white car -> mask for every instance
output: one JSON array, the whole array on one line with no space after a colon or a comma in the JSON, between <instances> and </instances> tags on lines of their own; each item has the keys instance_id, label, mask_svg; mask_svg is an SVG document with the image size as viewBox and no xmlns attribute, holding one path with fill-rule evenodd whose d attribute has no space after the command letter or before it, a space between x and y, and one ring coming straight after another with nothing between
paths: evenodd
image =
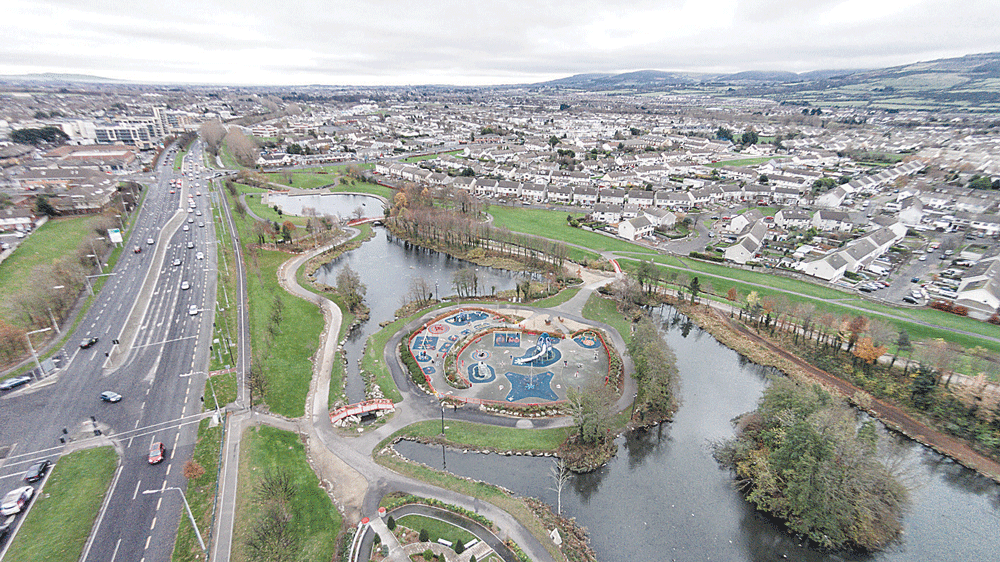
<instances>
[{"instance_id":1,"label":"white car","mask_svg":"<svg viewBox=\"0 0 1000 562\"><path fill-rule=\"evenodd\" d=\"M188 281L183 281L180 286L181 290L186 290L190 288L190 285Z\"/></svg>"},{"instance_id":2,"label":"white car","mask_svg":"<svg viewBox=\"0 0 1000 562\"><path fill-rule=\"evenodd\" d=\"M199 312L197 305L192 304L189 308L189 315L193 316L198 314Z\"/></svg>"},{"instance_id":3,"label":"white car","mask_svg":"<svg viewBox=\"0 0 1000 562\"><path fill-rule=\"evenodd\" d=\"M13 515L21 512L33 496L34 490L33 486L24 486L10 491L4 497L0 506L0 515L7 516Z\"/></svg>"},{"instance_id":4,"label":"white car","mask_svg":"<svg viewBox=\"0 0 1000 562\"><path fill-rule=\"evenodd\" d=\"M190 231L190 226L186 224L184 224L182 230L186 232Z\"/></svg>"},{"instance_id":5,"label":"white car","mask_svg":"<svg viewBox=\"0 0 1000 562\"><path fill-rule=\"evenodd\" d=\"M147 238L146 243L149 245L153 245L155 241L154 240L153 238Z\"/></svg>"},{"instance_id":6,"label":"white car","mask_svg":"<svg viewBox=\"0 0 1000 562\"><path fill-rule=\"evenodd\" d=\"M204 258L204 253L202 252L197 252L196 255L196 259L201 260L205 259Z\"/></svg>"}]
</instances>

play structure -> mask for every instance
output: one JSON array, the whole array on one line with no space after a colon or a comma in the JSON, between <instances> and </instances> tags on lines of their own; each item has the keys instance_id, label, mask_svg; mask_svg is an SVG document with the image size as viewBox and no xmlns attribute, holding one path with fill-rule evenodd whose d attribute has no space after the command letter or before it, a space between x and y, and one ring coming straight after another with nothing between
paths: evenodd
<instances>
[{"instance_id":1,"label":"play structure","mask_svg":"<svg viewBox=\"0 0 1000 562\"><path fill-rule=\"evenodd\" d=\"M551 337L546 333L541 333L534 346L528 349L526 355L512 359L512 364L516 366L527 366L542 367L550 365L556 361L559 357L554 345L560 341L558 338Z\"/></svg>"}]
</instances>

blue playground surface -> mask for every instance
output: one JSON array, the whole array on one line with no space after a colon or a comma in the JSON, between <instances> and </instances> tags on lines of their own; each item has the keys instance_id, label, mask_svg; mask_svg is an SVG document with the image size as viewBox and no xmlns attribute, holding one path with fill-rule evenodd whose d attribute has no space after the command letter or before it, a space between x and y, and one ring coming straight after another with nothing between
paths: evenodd
<instances>
[{"instance_id":1,"label":"blue playground surface","mask_svg":"<svg viewBox=\"0 0 1000 562\"><path fill-rule=\"evenodd\" d=\"M536 398L547 401L554 401L558 399L557 394L551 389L551 382L554 376L553 372L546 372L533 375L528 375L517 373L507 372L505 376L511 384L511 388L506 397L507 402L515 402L527 398Z\"/></svg>"},{"instance_id":2,"label":"blue playground surface","mask_svg":"<svg viewBox=\"0 0 1000 562\"><path fill-rule=\"evenodd\" d=\"M496 378L495 370L490 365L483 363L474 363L468 367L467 372L468 380L472 383L476 383L480 384L493 382Z\"/></svg>"},{"instance_id":3,"label":"blue playground surface","mask_svg":"<svg viewBox=\"0 0 1000 562\"><path fill-rule=\"evenodd\" d=\"M488 314L482 311L463 311L455 315L444 320L445 322L454 326L463 326L488 318Z\"/></svg>"},{"instance_id":4,"label":"blue playground surface","mask_svg":"<svg viewBox=\"0 0 1000 562\"><path fill-rule=\"evenodd\" d=\"M501 332L494 332L494 347L519 347L521 339L521 332Z\"/></svg>"}]
</instances>

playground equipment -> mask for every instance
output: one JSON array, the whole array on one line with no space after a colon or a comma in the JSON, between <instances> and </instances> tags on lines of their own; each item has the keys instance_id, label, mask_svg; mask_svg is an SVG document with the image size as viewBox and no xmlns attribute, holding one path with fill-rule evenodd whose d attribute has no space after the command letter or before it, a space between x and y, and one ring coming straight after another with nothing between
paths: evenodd
<instances>
[{"instance_id":1,"label":"playground equipment","mask_svg":"<svg viewBox=\"0 0 1000 562\"><path fill-rule=\"evenodd\" d=\"M523 357L513 359L512 364L520 366L531 363L540 358L547 358L553 349L553 344L556 343L556 338L552 338L546 333L542 333L533 347L528 349L528 354L533 350L537 351L534 355Z\"/></svg>"}]
</instances>

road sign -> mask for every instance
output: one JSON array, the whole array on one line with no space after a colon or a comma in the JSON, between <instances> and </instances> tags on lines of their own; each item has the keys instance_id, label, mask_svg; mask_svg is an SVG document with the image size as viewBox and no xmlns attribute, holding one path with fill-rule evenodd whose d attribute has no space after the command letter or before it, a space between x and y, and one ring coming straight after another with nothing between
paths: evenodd
<instances>
[{"instance_id":1,"label":"road sign","mask_svg":"<svg viewBox=\"0 0 1000 562\"><path fill-rule=\"evenodd\" d=\"M112 228L113 229L108 229L109 238L112 243L119 244L123 243L123 238L120 229L116 229Z\"/></svg>"}]
</instances>

